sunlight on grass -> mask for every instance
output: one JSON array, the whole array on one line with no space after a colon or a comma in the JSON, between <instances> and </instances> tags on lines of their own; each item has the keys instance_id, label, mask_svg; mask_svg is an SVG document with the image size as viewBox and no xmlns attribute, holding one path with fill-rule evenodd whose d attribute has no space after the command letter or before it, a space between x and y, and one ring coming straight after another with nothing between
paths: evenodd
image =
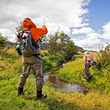
<instances>
[{"instance_id":1,"label":"sunlight on grass","mask_svg":"<svg viewBox=\"0 0 110 110\"><path fill-rule=\"evenodd\" d=\"M25 97L20 97L17 96L17 85L19 80L19 76L21 72L21 59L17 57L19 56L13 56L9 57L9 60L7 60L7 57L1 60L0 61L0 65L5 65L4 68L0 69L0 110L110 110L110 71L110 65L109 65L104 69L100 71L94 68L91 68L91 71L94 76L94 78L91 82L87 82L81 75L81 74L83 70L83 63L81 58L77 58L77 59L68 63L64 65L64 68L60 69L57 73L60 78L72 83L75 82L82 84L88 87L90 87L90 89L89 93L85 95L80 93L76 92L71 93L63 92L54 88L49 82L46 83L43 89L45 94L46 92L48 96L47 99L41 100L35 100L35 79L33 75L30 75L30 77L28 79L25 87ZM29 99L24 98L26 97L30 97L31 96L33 98ZM10 64L10 60L14 60L11 62ZM12 53L8 54L11 55L11 54ZM14 58L16 57L17 59Z\"/></svg>"}]
</instances>

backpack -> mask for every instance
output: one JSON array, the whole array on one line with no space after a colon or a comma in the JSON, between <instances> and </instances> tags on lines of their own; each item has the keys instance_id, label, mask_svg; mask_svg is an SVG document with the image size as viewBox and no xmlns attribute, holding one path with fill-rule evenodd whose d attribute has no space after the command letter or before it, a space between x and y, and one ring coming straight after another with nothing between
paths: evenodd
<instances>
[{"instance_id":1,"label":"backpack","mask_svg":"<svg viewBox=\"0 0 110 110\"><path fill-rule=\"evenodd\" d=\"M19 54L20 55L24 55L22 56L28 57L39 53L39 42L37 41L36 43L32 38L31 31L20 31L22 32L18 32L17 36L18 40L16 47L16 49Z\"/></svg>"}]
</instances>

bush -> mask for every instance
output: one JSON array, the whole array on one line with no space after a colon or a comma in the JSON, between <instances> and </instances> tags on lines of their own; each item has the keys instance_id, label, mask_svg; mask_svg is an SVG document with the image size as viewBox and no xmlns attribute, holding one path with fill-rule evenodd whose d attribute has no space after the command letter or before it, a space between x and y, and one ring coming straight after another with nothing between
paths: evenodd
<instances>
[{"instance_id":1,"label":"bush","mask_svg":"<svg viewBox=\"0 0 110 110\"><path fill-rule=\"evenodd\" d=\"M96 59L98 66L97 64L98 68L104 67L104 68L108 65L110 64L110 51L109 51L105 49L104 51L101 51L97 54Z\"/></svg>"},{"instance_id":2,"label":"bush","mask_svg":"<svg viewBox=\"0 0 110 110\"><path fill-rule=\"evenodd\" d=\"M0 49L4 48L6 44L6 38L4 36L3 37L1 33L0 35Z\"/></svg>"},{"instance_id":3,"label":"bush","mask_svg":"<svg viewBox=\"0 0 110 110\"><path fill-rule=\"evenodd\" d=\"M56 34L52 36L51 34L50 39L48 44L49 46L48 45L48 50L51 55L53 55L57 56L57 55L61 57L62 58L64 59L61 59L67 61L71 60L74 54L77 53L76 50L76 48L73 41L70 39L70 37L63 32L56 32Z\"/></svg>"}]
</instances>

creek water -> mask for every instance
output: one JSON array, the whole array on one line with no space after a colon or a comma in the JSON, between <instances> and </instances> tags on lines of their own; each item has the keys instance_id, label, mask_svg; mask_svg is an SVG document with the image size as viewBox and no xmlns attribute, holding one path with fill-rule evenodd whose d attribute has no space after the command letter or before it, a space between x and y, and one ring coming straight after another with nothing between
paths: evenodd
<instances>
[{"instance_id":1,"label":"creek water","mask_svg":"<svg viewBox=\"0 0 110 110\"><path fill-rule=\"evenodd\" d=\"M85 94L88 92L88 89L85 87L79 84L73 83L69 83L62 80L57 76L55 75L44 75L44 82L45 82L49 81L52 85L54 87L62 92L68 92L66 93L73 92L79 92ZM36 96L31 96L33 95L29 96L22 96L26 99L30 99L28 100L32 99L35 99L36 101Z\"/></svg>"},{"instance_id":2,"label":"creek water","mask_svg":"<svg viewBox=\"0 0 110 110\"><path fill-rule=\"evenodd\" d=\"M88 88L85 87L79 84L75 83L69 83L62 80L57 76L55 75L45 75L44 78L45 83L47 81L51 82L52 85L56 88L61 91L68 92L77 92L84 93L84 94L88 92Z\"/></svg>"}]
</instances>

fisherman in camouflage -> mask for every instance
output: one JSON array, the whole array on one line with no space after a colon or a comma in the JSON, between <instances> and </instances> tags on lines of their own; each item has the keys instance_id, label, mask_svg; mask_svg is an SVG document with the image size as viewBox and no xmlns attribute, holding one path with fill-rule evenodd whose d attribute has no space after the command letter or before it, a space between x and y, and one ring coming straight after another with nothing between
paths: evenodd
<instances>
[{"instance_id":1,"label":"fisherman in camouflage","mask_svg":"<svg viewBox=\"0 0 110 110\"><path fill-rule=\"evenodd\" d=\"M84 54L84 69L83 74L84 78L88 81L91 80L92 76L89 70L92 65L94 60L93 59L93 55L91 53L87 52Z\"/></svg>"},{"instance_id":2,"label":"fisherman in camouflage","mask_svg":"<svg viewBox=\"0 0 110 110\"><path fill-rule=\"evenodd\" d=\"M23 88L24 90L24 86L29 75L31 70L33 70L34 76L35 74L36 82L36 94L37 98L40 98L45 97L42 92L42 90L44 82L43 75L42 58L41 59L40 55L39 40L41 39L43 35L47 34L47 29L45 25L42 26L42 28L35 27L37 26L32 22L30 18L26 18L26 20L25 18L21 25L22 29L22 31L20 32L18 32L17 37L18 39L16 49L19 54L22 55L22 60L23 66L22 73L20 77L20 80L18 86L18 95L23 95L24 93Z\"/></svg>"}]
</instances>

